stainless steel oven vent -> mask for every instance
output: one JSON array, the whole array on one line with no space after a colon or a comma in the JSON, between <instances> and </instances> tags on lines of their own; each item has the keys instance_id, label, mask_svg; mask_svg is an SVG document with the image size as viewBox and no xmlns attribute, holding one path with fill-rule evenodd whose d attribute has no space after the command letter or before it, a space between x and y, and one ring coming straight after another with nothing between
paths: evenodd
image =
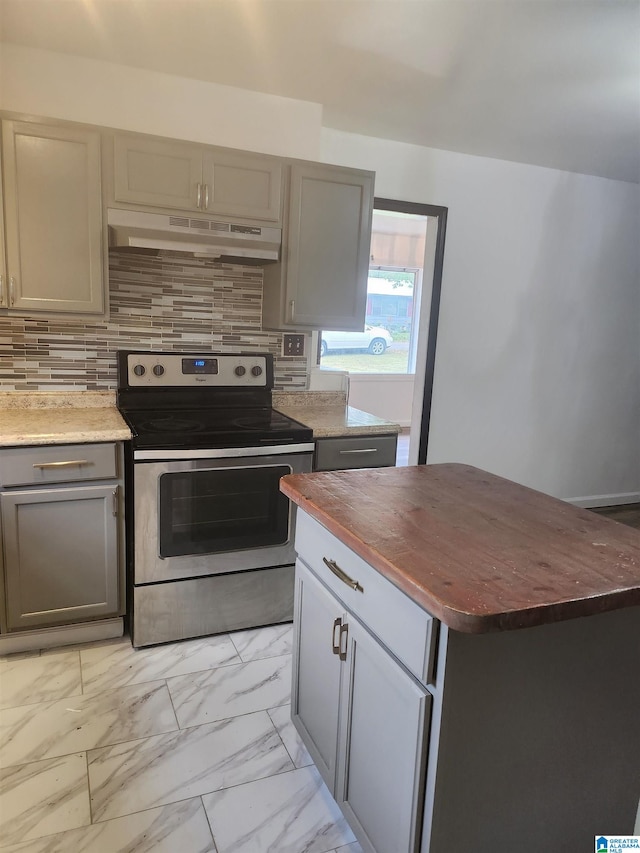
<instances>
[{"instance_id":1,"label":"stainless steel oven vent","mask_svg":"<svg viewBox=\"0 0 640 853\"><path fill-rule=\"evenodd\" d=\"M109 247L117 249L140 249L185 252L204 257L255 260L263 262L279 260L282 233L281 229L269 226L251 225L241 225L218 220L114 209L108 209Z\"/></svg>"}]
</instances>

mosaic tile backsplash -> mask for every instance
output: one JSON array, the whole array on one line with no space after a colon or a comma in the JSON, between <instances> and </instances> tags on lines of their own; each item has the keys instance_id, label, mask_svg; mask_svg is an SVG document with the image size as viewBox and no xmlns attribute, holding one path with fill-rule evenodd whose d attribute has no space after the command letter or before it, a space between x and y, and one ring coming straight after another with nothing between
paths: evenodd
<instances>
[{"instance_id":1,"label":"mosaic tile backsplash","mask_svg":"<svg viewBox=\"0 0 640 853\"><path fill-rule=\"evenodd\" d=\"M139 253L118 253L111 251L109 277L110 319L61 319L0 316L0 390L114 390L116 386L116 350L127 349L182 352L192 350L228 352L253 351L274 353L275 387L281 390L300 390L306 388L306 358L281 358L282 333L262 330L262 271L260 267L235 266L181 254L156 257Z\"/></svg>"}]
</instances>

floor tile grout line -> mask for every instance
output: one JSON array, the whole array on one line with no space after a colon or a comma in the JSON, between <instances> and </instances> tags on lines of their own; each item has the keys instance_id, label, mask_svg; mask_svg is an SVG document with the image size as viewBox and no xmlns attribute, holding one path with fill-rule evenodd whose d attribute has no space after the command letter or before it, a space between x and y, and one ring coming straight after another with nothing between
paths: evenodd
<instances>
[{"instance_id":1,"label":"floor tile grout line","mask_svg":"<svg viewBox=\"0 0 640 853\"><path fill-rule=\"evenodd\" d=\"M216 853L218 853L218 846L215 837L209 816L202 797L206 795L201 794L199 797L207 822L214 846Z\"/></svg>"},{"instance_id":2,"label":"floor tile grout line","mask_svg":"<svg viewBox=\"0 0 640 853\"><path fill-rule=\"evenodd\" d=\"M278 728L272 718L269 710L267 708L267 713L270 719L272 724L276 730L282 744L293 765L294 769L298 769L295 763L294 757L289 750ZM278 707L285 707L285 704L280 706L272 706L273 708ZM286 704L290 705L290 701Z\"/></svg>"},{"instance_id":3,"label":"floor tile grout line","mask_svg":"<svg viewBox=\"0 0 640 853\"><path fill-rule=\"evenodd\" d=\"M81 694L84 695L84 683L82 669L82 664L81 653L79 649L76 652L78 656L78 660L79 674L80 680Z\"/></svg>"},{"instance_id":4,"label":"floor tile grout line","mask_svg":"<svg viewBox=\"0 0 640 853\"><path fill-rule=\"evenodd\" d=\"M66 753L36 759L15 764L1 765L0 770L4 769L24 767L42 762L66 758L84 751L87 755L88 760L88 751L107 749L128 744L134 744L157 737L181 734L209 725L217 725L232 720L257 714L266 714L271 724L275 729L281 742L282 740L266 708L245 713L193 725L181 728L178 723L178 728L124 740L115 741L82 749L73 749ZM271 708L282 707L289 702L279 706L272 704ZM290 759L290 753L284 746L286 754ZM293 769L297 769L293 764Z\"/></svg>"},{"instance_id":5,"label":"floor tile grout line","mask_svg":"<svg viewBox=\"0 0 640 853\"><path fill-rule=\"evenodd\" d=\"M169 698L176 723L178 730L181 730L182 728L180 724L171 692L168 683L168 679L165 678L165 685Z\"/></svg>"},{"instance_id":6,"label":"floor tile grout line","mask_svg":"<svg viewBox=\"0 0 640 853\"><path fill-rule=\"evenodd\" d=\"M115 815L104 820L92 821L91 826L96 826L114 820L120 819L149 811L153 809L171 806L194 799L200 798L207 815L207 811L202 798L211 795L217 794L223 791L228 791L248 785L274 778L301 771L307 771L315 767L312 765L306 767L298 768L291 762L292 766L283 770L243 781L234 784L221 787L166 802L159 802L133 812L127 812ZM215 834L211 828L211 833L215 844Z\"/></svg>"},{"instance_id":7,"label":"floor tile grout line","mask_svg":"<svg viewBox=\"0 0 640 853\"><path fill-rule=\"evenodd\" d=\"M153 681L145 682L141 682L113 687L107 687L99 691L86 693L77 693L69 694L20 705L0 707L0 715L5 711L10 711L37 705L43 705L75 699L79 697L96 697L111 692L133 688L143 687L144 685L155 684L159 685L166 682L166 678L159 677Z\"/></svg>"},{"instance_id":8,"label":"floor tile grout line","mask_svg":"<svg viewBox=\"0 0 640 853\"><path fill-rule=\"evenodd\" d=\"M94 825L93 816L92 800L89 773L88 750L84 751L85 756L86 772L86 776L87 790L89 810L90 824L88 825Z\"/></svg>"}]
</instances>

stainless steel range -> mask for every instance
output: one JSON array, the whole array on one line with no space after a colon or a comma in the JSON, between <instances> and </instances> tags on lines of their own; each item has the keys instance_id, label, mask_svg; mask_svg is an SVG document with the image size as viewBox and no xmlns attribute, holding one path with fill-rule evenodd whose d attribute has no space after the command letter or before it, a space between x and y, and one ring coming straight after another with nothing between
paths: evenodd
<instances>
[{"instance_id":1,"label":"stainless steel range","mask_svg":"<svg viewBox=\"0 0 640 853\"><path fill-rule=\"evenodd\" d=\"M160 353L124 351L118 353L118 406L133 433L127 468L128 546L131 634L134 647L287 621L292 618L293 595L295 506L278 490L281 475L311 471L313 449L312 430L272 409L273 357L269 354Z\"/></svg>"}]
</instances>

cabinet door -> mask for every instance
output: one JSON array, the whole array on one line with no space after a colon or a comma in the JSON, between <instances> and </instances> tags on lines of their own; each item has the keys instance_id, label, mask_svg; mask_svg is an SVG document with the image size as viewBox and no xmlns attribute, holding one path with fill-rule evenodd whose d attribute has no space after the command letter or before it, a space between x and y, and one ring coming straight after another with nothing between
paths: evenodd
<instances>
[{"instance_id":1,"label":"cabinet door","mask_svg":"<svg viewBox=\"0 0 640 853\"><path fill-rule=\"evenodd\" d=\"M199 211L203 202L202 173L202 148L187 143L169 142L142 137L121 135L114 138L114 197L116 201L162 207L171 210L179 209Z\"/></svg>"},{"instance_id":2,"label":"cabinet door","mask_svg":"<svg viewBox=\"0 0 640 853\"><path fill-rule=\"evenodd\" d=\"M413 853L417 849L422 816L423 783L425 766L426 736L430 715L431 695L352 617L348 617L347 661L343 672L338 779L335 798L360 841L367 841L374 853Z\"/></svg>"},{"instance_id":3,"label":"cabinet door","mask_svg":"<svg viewBox=\"0 0 640 853\"><path fill-rule=\"evenodd\" d=\"M6 586L7 623L9 630L59 624L117 614L119 607L117 489L115 485L6 491L0 496L3 533Z\"/></svg>"},{"instance_id":4,"label":"cabinet door","mask_svg":"<svg viewBox=\"0 0 640 853\"><path fill-rule=\"evenodd\" d=\"M104 309L100 151L99 133L79 129L6 121L3 127L6 239L9 307L14 309L79 313L102 313Z\"/></svg>"},{"instance_id":5,"label":"cabinet door","mask_svg":"<svg viewBox=\"0 0 640 853\"><path fill-rule=\"evenodd\" d=\"M4 220L4 200L3 193L2 182L0 179L0 308L5 308L8 303L8 286L6 272L5 237ZM0 153L0 175L2 171L1 166L2 162Z\"/></svg>"},{"instance_id":6,"label":"cabinet door","mask_svg":"<svg viewBox=\"0 0 640 853\"><path fill-rule=\"evenodd\" d=\"M325 782L333 794L335 786L341 671L340 659L333 649L339 638L339 624L334 628L337 619L340 623L343 612L338 602L312 574L299 559L296 564L296 590L295 595L293 681L292 690L292 719Z\"/></svg>"},{"instance_id":7,"label":"cabinet door","mask_svg":"<svg viewBox=\"0 0 640 853\"><path fill-rule=\"evenodd\" d=\"M282 168L280 163L272 161L267 157L245 154L241 152L216 152L205 153L203 173L204 189L203 209L209 213L224 216L263 220L274 222L281 222L282 182Z\"/></svg>"},{"instance_id":8,"label":"cabinet door","mask_svg":"<svg viewBox=\"0 0 640 853\"><path fill-rule=\"evenodd\" d=\"M290 326L326 329L359 330L364 329L373 199L373 178L370 174L317 164L292 165L288 242L288 263L286 277L286 321Z\"/></svg>"}]
</instances>

